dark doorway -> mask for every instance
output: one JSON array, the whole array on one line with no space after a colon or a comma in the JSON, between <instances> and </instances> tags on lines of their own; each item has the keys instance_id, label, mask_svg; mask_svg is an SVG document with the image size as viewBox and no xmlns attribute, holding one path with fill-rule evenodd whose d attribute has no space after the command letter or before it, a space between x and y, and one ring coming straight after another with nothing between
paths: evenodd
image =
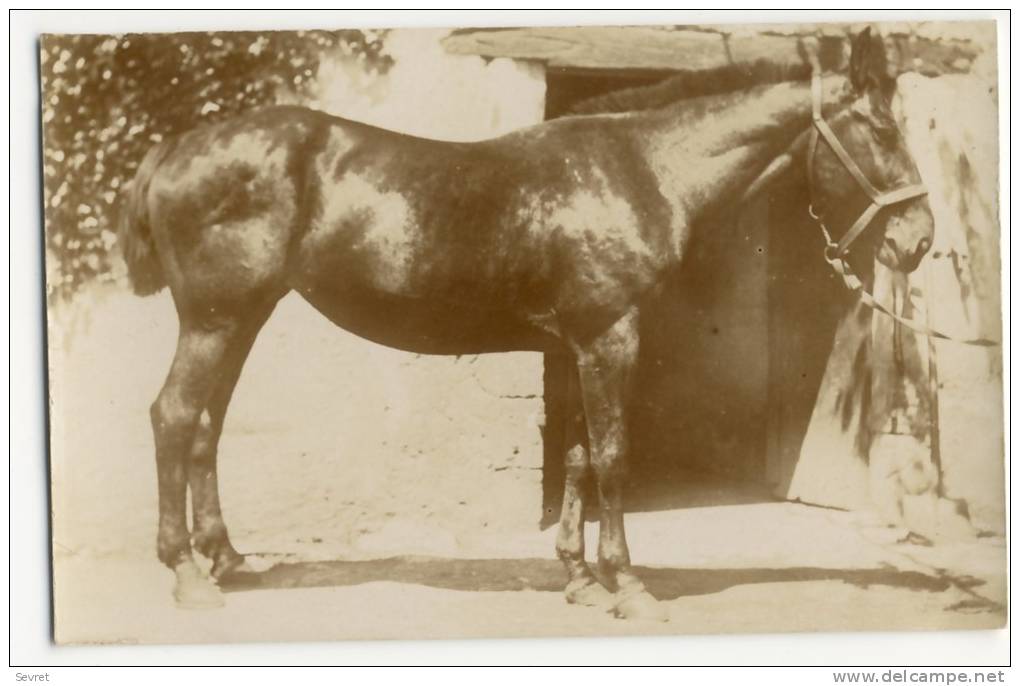
<instances>
[{"instance_id":1,"label":"dark doorway","mask_svg":"<svg viewBox=\"0 0 1020 686\"><path fill-rule=\"evenodd\" d=\"M545 116L547 120L556 118L569 114L575 105L595 97L626 89L654 85L672 76L674 72L649 70L589 70L549 67L546 72L546 93Z\"/></svg>"},{"instance_id":2,"label":"dark doorway","mask_svg":"<svg viewBox=\"0 0 1020 686\"><path fill-rule=\"evenodd\" d=\"M628 505L629 510L664 509L687 506L684 484L695 474L709 474L725 480L756 484L761 494L781 493L799 452L831 347L837 321L846 308L846 298L821 258L821 241L806 214L807 198L800 174L790 174L790 179L748 205L730 208L695 229L683 269L673 276L662 299L643 312L639 394L631 409L632 435ZM563 433L567 360L559 355L546 355L544 386L546 410L543 479L543 525L558 520L563 484ZM548 70L546 118L561 116L583 101L618 90L659 83L672 74L659 72Z\"/></svg>"}]
</instances>

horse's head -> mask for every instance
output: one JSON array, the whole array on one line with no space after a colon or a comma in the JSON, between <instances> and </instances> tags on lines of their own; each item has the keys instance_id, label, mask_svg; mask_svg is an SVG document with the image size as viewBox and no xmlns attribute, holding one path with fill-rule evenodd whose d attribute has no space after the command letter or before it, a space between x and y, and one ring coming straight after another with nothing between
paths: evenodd
<instances>
[{"instance_id":1,"label":"horse's head","mask_svg":"<svg viewBox=\"0 0 1020 686\"><path fill-rule=\"evenodd\" d=\"M891 111L890 100L895 88L895 78L889 73L883 41L867 28L854 37L849 72L850 106L829 120L816 125L818 133L808 160L813 210L832 234L832 241L840 244L839 256L853 245L855 253L870 258L876 255L889 268L909 272L915 269L933 242L934 222L917 168ZM841 146L850 160L842 159ZM835 135L835 144L826 129Z\"/></svg>"}]
</instances>

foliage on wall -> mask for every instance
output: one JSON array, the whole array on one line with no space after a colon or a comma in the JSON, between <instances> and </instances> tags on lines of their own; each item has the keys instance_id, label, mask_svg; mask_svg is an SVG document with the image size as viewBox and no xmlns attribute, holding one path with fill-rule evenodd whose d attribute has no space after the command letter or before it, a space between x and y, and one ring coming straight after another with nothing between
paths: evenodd
<instances>
[{"instance_id":1,"label":"foliage on wall","mask_svg":"<svg viewBox=\"0 0 1020 686\"><path fill-rule=\"evenodd\" d=\"M167 136L256 107L284 101L301 101L313 85L322 56L344 54L369 72L385 72L391 62L383 50L383 32L346 30L282 32L223 32L105 35L47 35L41 41L40 56L48 291L51 298L69 299L87 283L114 279L117 210L121 195L149 147Z\"/></svg>"}]
</instances>

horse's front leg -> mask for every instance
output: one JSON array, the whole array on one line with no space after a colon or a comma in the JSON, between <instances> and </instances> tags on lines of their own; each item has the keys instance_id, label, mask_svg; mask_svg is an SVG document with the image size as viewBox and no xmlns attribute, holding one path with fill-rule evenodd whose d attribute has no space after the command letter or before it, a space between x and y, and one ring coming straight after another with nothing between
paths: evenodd
<instances>
[{"instance_id":1,"label":"horse's front leg","mask_svg":"<svg viewBox=\"0 0 1020 686\"><path fill-rule=\"evenodd\" d=\"M615 594L615 613L621 617L668 621L668 610L652 596L632 570L624 527L623 490L627 467L626 463L628 446L627 408L632 393L639 346L638 313L636 307L616 322L611 328L589 343L577 347L578 367L589 438L591 465L597 480L600 510L599 571L606 584Z\"/></svg>"}]
</instances>

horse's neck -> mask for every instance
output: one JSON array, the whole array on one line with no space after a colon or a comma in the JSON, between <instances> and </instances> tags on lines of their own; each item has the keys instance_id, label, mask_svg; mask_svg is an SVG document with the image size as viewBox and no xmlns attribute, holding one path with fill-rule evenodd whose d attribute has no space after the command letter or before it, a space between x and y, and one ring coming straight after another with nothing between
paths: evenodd
<instances>
[{"instance_id":1,"label":"horse's neck","mask_svg":"<svg viewBox=\"0 0 1020 686\"><path fill-rule=\"evenodd\" d=\"M663 195L679 203L689 223L695 221L713 207L726 202L737 202L751 183L780 155L790 152L802 163L802 147L792 145L811 124L812 102L810 83L800 82L778 84L747 93L740 93L678 104L649 117L647 124L648 153L656 170ZM845 106L848 97L845 78L827 76L823 82L823 114L828 116Z\"/></svg>"}]
</instances>

